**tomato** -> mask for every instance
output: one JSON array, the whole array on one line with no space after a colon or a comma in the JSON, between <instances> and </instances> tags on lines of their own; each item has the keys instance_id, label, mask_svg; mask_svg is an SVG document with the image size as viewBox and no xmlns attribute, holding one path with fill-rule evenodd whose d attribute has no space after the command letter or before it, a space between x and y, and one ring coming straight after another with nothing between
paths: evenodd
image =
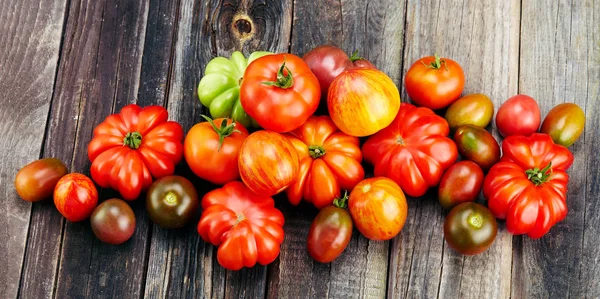
<instances>
[{"instance_id":1,"label":"tomato","mask_svg":"<svg viewBox=\"0 0 600 299\"><path fill-rule=\"evenodd\" d=\"M375 69L370 69L358 68L345 71L342 73L331 83L327 100L328 110L333 121L340 130L348 135L361 137L373 134L387 126L392 122L398 111L400 106L400 97L398 89L392 80L384 73Z\"/></svg>"},{"instance_id":2,"label":"tomato","mask_svg":"<svg viewBox=\"0 0 600 299\"><path fill-rule=\"evenodd\" d=\"M538 131L541 119L539 107L536 101L528 95L520 94L510 98L504 103L500 107L496 116L496 123L498 130L502 136L507 137L513 135L522 135L527 136Z\"/></svg>"},{"instance_id":3,"label":"tomato","mask_svg":"<svg viewBox=\"0 0 600 299\"><path fill-rule=\"evenodd\" d=\"M209 242L218 247L217 254L217 259L220 265L229 270L238 270L244 267L253 267L257 264L266 265L274 261L279 254L281 244L284 240L284 218L282 213L274 207L274 200L270 197L254 193L238 180L226 184L221 188L209 192L202 198L202 206L203 212L197 227L198 233L205 242Z\"/></svg>"},{"instance_id":4,"label":"tomato","mask_svg":"<svg viewBox=\"0 0 600 299\"><path fill-rule=\"evenodd\" d=\"M278 133L267 131L257 131L249 136L244 142L240 150L238 161L238 165L242 181L253 191L261 195L268 196L274 195L284 190L293 183L299 171L299 160L297 152L291 142L285 137Z\"/></svg>"},{"instance_id":5,"label":"tomato","mask_svg":"<svg viewBox=\"0 0 600 299\"><path fill-rule=\"evenodd\" d=\"M450 106L446 111L445 118L447 120L451 130L455 130L458 126L469 124L484 128L490 123L494 113L494 106L489 97L483 94L470 94L461 98L452 104Z\"/></svg>"},{"instance_id":6,"label":"tomato","mask_svg":"<svg viewBox=\"0 0 600 299\"><path fill-rule=\"evenodd\" d=\"M238 157L240 148L248 133L244 126L229 119L217 119L213 121L209 118L204 116L208 121L194 125L187 134L184 143L184 158L191 169L197 176L214 184L222 184L239 178Z\"/></svg>"},{"instance_id":7,"label":"tomato","mask_svg":"<svg viewBox=\"0 0 600 299\"><path fill-rule=\"evenodd\" d=\"M136 221L134 213L130 206L124 201L120 199L113 198L105 201L96 207L93 212L90 219L91 228L98 239L106 243L113 244L120 244L130 239L134 232L135 231Z\"/></svg>"},{"instance_id":8,"label":"tomato","mask_svg":"<svg viewBox=\"0 0 600 299\"><path fill-rule=\"evenodd\" d=\"M472 202L466 202L460 204L453 208L447 216L444 222L444 237L448 245L459 253L466 255L475 255L484 252L491 246L495 239L497 234L497 224L496 220L490 211L482 205Z\"/></svg>"},{"instance_id":9,"label":"tomato","mask_svg":"<svg viewBox=\"0 0 600 299\"><path fill-rule=\"evenodd\" d=\"M298 205L302 198L314 205L319 209L332 204L333 200L340 195L340 189L350 190L360 181L364 178L364 171L361 164L362 156L358 138L344 134L338 130L329 117L325 116L311 116L306 123L286 136L294 146L299 156L299 171L296 179L286 191L288 199L293 205Z\"/></svg>"},{"instance_id":10,"label":"tomato","mask_svg":"<svg viewBox=\"0 0 600 299\"><path fill-rule=\"evenodd\" d=\"M462 125L464 126L458 127L454 135L454 140L458 148L460 155L465 159L473 161L479 165L483 170L487 170L490 168L500 160L500 148L496 140L488 131L483 128L472 125Z\"/></svg>"},{"instance_id":11,"label":"tomato","mask_svg":"<svg viewBox=\"0 0 600 299\"><path fill-rule=\"evenodd\" d=\"M447 137L449 130L447 122L428 108L419 108L407 103L402 103L400 110L394 121L389 126L367 139L362 148L365 161L374 165L374 175L388 177L395 181L408 196L418 197L424 195L428 188L438 185L445 170L451 166L456 160L458 155L456 146L452 140Z\"/></svg>"},{"instance_id":12,"label":"tomato","mask_svg":"<svg viewBox=\"0 0 600 299\"><path fill-rule=\"evenodd\" d=\"M75 222L81 221L87 219L92 213L98 202L98 193L96 188L91 179L84 175L79 173L71 173L62 177L57 183L55 187L53 196L55 205L57 209L68 221Z\"/></svg>"},{"instance_id":13,"label":"tomato","mask_svg":"<svg viewBox=\"0 0 600 299\"><path fill-rule=\"evenodd\" d=\"M180 228L189 222L196 212L198 208L198 197L197 192L192 183L184 177L174 175L164 177L157 180L152 184L147 193L146 202L146 209L151 220L162 227L167 228Z\"/></svg>"},{"instance_id":14,"label":"tomato","mask_svg":"<svg viewBox=\"0 0 600 299\"><path fill-rule=\"evenodd\" d=\"M441 180L438 191L438 199L440 203L444 208L449 209L461 203L475 201L481 189L484 177L482 169L475 163L471 161L460 161L451 166L444 174Z\"/></svg>"},{"instance_id":15,"label":"tomato","mask_svg":"<svg viewBox=\"0 0 600 299\"><path fill-rule=\"evenodd\" d=\"M204 72L204 76L200 81L197 89L200 102L206 107L209 108L210 114L213 118L229 118L245 127L258 127L258 124L244 110L240 102L240 85L247 66L257 58L270 54L270 52L259 51L251 53L247 59L244 56L240 51L234 51L229 60L225 57L217 57L213 59L207 64Z\"/></svg>"},{"instance_id":16,"label":"tomato","mask_svg":"<svg viewBox=\"0 0 600 299\"><path fill-rule=\"evenodd\" d=\"M14 184L16 191L23 200L31 202L35 202L50 198L59 179L68 173L68 169L61 160L54 158L44 158L32 162L24 166L16 173Z\"/></svg>"},{"instance_id":17,"label":"tomato","mask_svg":"<svg viewBox=\"0 0 600 299\"><path fill-rule=\"evenodd\" d=\"M388 240L396 236L404 226L408 212L406 199L400 187L393 181L384 177L376 177L363 180L353 189L349 197L348 207L356 228L360 231L362 235L371 240Z\"/></svg>"},{"instance_id":18,"label":"tomato","mask_svg":"<svg viewBox=\"0 0 600 299\"><path fill-rule=\"evenodd\" d=\"M248 65L240 88L240 99L243 109L264 129L280 133L291 131L299 127L317 110L321 96L319 82L306 63L296 55L286 53L265 56L258 58Z\"/></svg>"},{"instance_id":19,"label":"tomato","mask_svg":"<svg viewBox=\"0 0 600 299\"><path fill-rule=\"evenodd\" d=\"M572 145L581 135L585 125L585 115L582 109L577 104L571 103L562 103L551 109L543 121L540 131L542 133L546 133L550 135L555 143L568 147Z\"/></svg>"},{"instance_id":20,"label":"tomato","mask_svg":"<svg viewBox=\"0 0 600 299\"><path fill-rule=\"evenodd\" d=\"M163 106L150 106L142 108L132 103L122 108L119 114L113 114L108 117L94 129L94 135L88 146L88 157L92 163L90 171L93 179L100 187L118 190L125 200L134 200L152 184L153 178L158 178L174 174L175 166L181 160L183 152L183 130L180 124L168 120L168 112Z\"/></svg>"},{"instance_id":21,"label":"tomato","mask_svg":"<svg viewBox=\"0 0 600 299\"><path fill-rule=\"evenodd\" d=\"M437 54L434 56L423 57L412 64L405 76L405 88L409 97L415 104L436 110L446 107L459 99L464 87L465 79L463 70L457 62L448 58L440 58Z\"/></svg>"},{"instance_id":22,"label":"tomato","mask_svg":"<svg viewBox=\"0 0 600 299\"><path fill-rule=\"evenodd\" d=\"M346 202L348 198L346 193L344 197L336 199L333 204L325 207L321 209L313 221L309 230L307 244L307 248L310 255L314 260L323 263L328 263L334 260L341 255L349 243L352 235L353 228L351 215L346 209Z\"/></svg>"},{"instance_id":23,"label":"tomato","mask_svg":"<svg viewBox=\"0 0 600 299\"><path fill-rule=\"evenodd\" d=\"M484 196L488 201L488 206L495 217L506 220L506 227L509 232L516 235L527 233L529 237L536 239L541 237L549 231L553 225L563 220L567 214L566 196L568 183L568 177L566 170L573 164L573 156L568 149L553 142L551 137L547 134L534 133L528 137L518 135L506 137L502 144L503 157L500 162L492 167L484 180L483 189Z\"/></svg>"}]
</instances>

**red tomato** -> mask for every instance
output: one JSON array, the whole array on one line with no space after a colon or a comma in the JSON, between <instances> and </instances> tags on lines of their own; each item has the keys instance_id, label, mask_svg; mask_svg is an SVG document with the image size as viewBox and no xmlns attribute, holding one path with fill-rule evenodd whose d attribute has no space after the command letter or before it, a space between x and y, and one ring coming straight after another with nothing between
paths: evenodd
<instances>
[{"instance_id":1,"label":"red tomato","mask_svg":"<svg viewBox=\"0 0 600 299\"><path fill-rule=\"evenodd\" d=\"M346 193L343 198L336 199L333 204L321 209L313 221L308 234L307 247L310 256L317 261L323 263L328 263L336 259L344 251L351 239L353 226L351 216L346 209L346 202L348 198Z\"/></svg>"},{"instance_id":2,"label":"red tomato","mask_svg":"<svg viewBox=\"0 0 600 299\"><path fill-rule=\"evenodd\" d=\"M272 196L282 191L292 184L298 174L299 168L299 160L297 152L291 142L285 137L277 133L268 131L257 131L246 138L240 150L238 161L238 165L242 181L253 191L264 196Z\"/></svg>"},{"instance_id":3,"label":"red tomato","mask_svg":"<svg viewBox=\"0 0 600 299\"><path fill-rule=\"evenodd\" d=\"M536 101L532 98L524 94L520 94L510 98L504 103L500 107L497 113L496 120L496 124L499 132L502 136L507 137L513 135L520 135L527 136L536 132L537 132L540 125L541 117L539 107Z\"/></svg>"},{"instance_id":4,"label":"red tomato","mask_svg":"<svg viewBox=\"0 0 600 299\"><path fill-rule=\"evenodd\" d=\"M273 198L255 193L238 181L234 181L226 184L221 188L212 191L206 194L202 200L202 206L203 212L197 227L199 233L203 240L219 247L217 253L217 259L220 265L229 270L238 270L244 267L253 267L256 263L266 265L274 261L279 254L280 246L284 239L284 218L282 213L274 207Z\"/></svg>"},{"instance_id":5,"label":"red tomato","mask_svg":"<svg viewBox=\"0 0 600 299\"><path fill-rule=\"evenodd\" d=\"M445 170L456 161L458 154L456 144L447 136L449 132L449 127L445 119L437 115L431 110L427 108L419 108L407 103L403 103L395 120L386 128L369 138L363 146L362 150L365 161L374 165L374 176L385 176L395 181L408 196L418 197L424 195L428 188L437 186Z\"/></svg>"},{"instance_id":6,"label":"red tomato","mask_svg":"<svg viewBox=\"0 0 600 299\"><path fill-rule=\"evenodd\" d=\"M415 104L432 109L440 109L448 106L459 99L464 87L465 79L463 70L457 62L447 58L441 58L436 55L421 58L412 64L405 76L405 85L406 91L409 97Z\"/></svg>"},{"instance_id":7,"label":"red tomato","mask_svg":"<svg viewBox=\"0 0 600 299\"><path fill-rule=\"evenodd\" d=\"M438 199L440 203L444 208L449 209L461 203L475 201L481 189L484 177L482 169L475 163L471 161L460 161L451 166L444 174L441 180L438 191Z\"/></svg>"},{"instance_id":8,"label":"red tomato","mask_svg":"<svg viewBox=\"0 0 600 299\"><path fill-rule=\"evenodd\" d=\"M299 171L296 180L286 191L288 199L293 205L297 205L302 198L311 203L320 209L331 204L335 198L340 196L340 188L350 190L360 181L364 178L364 171L361 165L362 156L358 138L344 134L337 129L329 117L325 116L312 116L305 124L286 136L294 146L299 156Z\"/></svg>"},{"instance_id":9,"label":"red tomato","mask_svg":"<svg viewBox=\"0 0 600 299\"><path fill-rule=\"evenodd\" d=\"M404 226L407 215L407 203L404 194L398 185L393 181L387 178L381 177L376 177L363 180L353 189L349 197L349 201L348 205L350 213L358 230L367 238L373 240L389 240L398 234Z\"/></svg>"},{"instance_id":10,"label":"red tomato","mask_svg":"<svg viewBox=\"0 0 600 299\"><path fill-rule=\"evenodd\" d=\"M113 198L103 202L94 209L90 219L90 224L94 233L98 239L109 244L119 244L123 243L131 238L135 231L136 221L134 213L130 206L124 201L120 199Z\"/></svg>"},{"instance_id":11,"label":"red tomato","mask_svg":"<svg viewBox=\"0 0 600 299\"><path fill-rule=\"evenodd\" d=\"M15 177L14 185L17 192L23 200L31 202L37 202L51 197L54 189L59 179L68 173L68 170L61 160L54 158L47 158L34 161L28 164L19 170Z\"/></svg>"},{"instance_id":12,"label":"red tomato","mask_svg":"<svg viewBox=\"0 0 600 299\"><path fill-rule=\"evenodd\" d=\"M196 175L214 184L223 184L235 180L239 178L238 159L240 148L243 142L248 135L248 131L240 123L233 123L231 119L220 118L213 121L209 118L204 116L208 121L194 125L187 134L184 143L184 156L187 163Z\"/></svg>"},{"instance_id":13,"label":"red tomato","mask_svg":"<svg viewBox=\"0 0 600 299\"><path fill-rule=\"evenodd\" d=\"M54 202L57 209L66 219L72 222L77 222L89 218L98 202L98 193L96 188L91 179L84 175L79 173L71 173L62 177L58 182L54 191Z\"/></svg>"},{"instance_id":14,"label":"red tomato","mask_svg":"<svg viewBox=\"0 0 600 299\"><path fill-rule=\"evenodd\" d=\"M281 133L291 131L299 127L317 110L321 96L319 82L308 66L302 59L294 54L280 54L268 55L255 59L246 69L240 89L240 102L245 111L263 128L272 131Z\"/></svg>"},{"instance_id":15,"label":"red tomato","mask_svg":"<svg viewBox=\"0 0 600 299\"><path fill-rule=\"evenodd\" d=\"M370 135L375 133L387 126L391 123L398 112L400 105L400 97L398 89L392 80L384 73L378 70L358 68L345 71L336 78L330 86L327 102L329 113L333 121L340 130L348 135L360 137Z\"/></svg>"}]
</instances>

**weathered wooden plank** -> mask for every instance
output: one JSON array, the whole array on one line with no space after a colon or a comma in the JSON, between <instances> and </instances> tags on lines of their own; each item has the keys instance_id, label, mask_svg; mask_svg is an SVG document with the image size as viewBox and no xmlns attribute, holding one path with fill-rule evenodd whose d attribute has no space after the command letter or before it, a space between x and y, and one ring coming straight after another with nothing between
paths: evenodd
<instances>
[{"instance_id":1,"label":"weathered wooden plank","mask_svg":"<svg viewBox=\"0 0 600 299\"><path fill-rule=\"evenodd\" d=\"M22 268L27 240L38 236L28 233L32 205L20 199L15 191L13 183L17 171L23 166L41 156L43 139L54 86L56 70L58 63L60 43L64 20L66 0L27 1L19 0L7 0L0 3L0 64L0 90L2 94L0 109L0 128L3 133L0 137L0 237L1 243L0 266L0 293L5 298L17 298L20 278L23 270L27 273L28 267Z\"/></svg>"},{"instance_id":2,"label":"weathered wooden plank","mask_svg":"<svg viewBox=\"0 0 600 299\"><path fill-rule=\"evenodd\" d=\"M286 239L283 244L279 263L270 267L268 298L303 298L307 297L318 298L329 296L333 298L355 298L359 297L380 298L386 295L389 242L376 242L367 240L356 231L343 255L330 264L321 264L312 260L306 250L306 241L310 224L318 211L305 205L294 207L282 203L285 211L286 221ZM296 1L294 7L294 19L291 48L292 53L302 55L317 46L324 44L337 45L349 53L358 50L362 56L368 58L391 77L396 83L400 84L405 6L405 1L316 1L310 2Z\"/></svg>"},{"instance_id":3,"label":"weathered wooden plank","mask_svg":"<svg viewBox=\"0 0 600 299\"><path fill-rule=\"evenodd\" d=\"M532 240L523 235L515 252L512 294L514 298L534 297L539 298L599 298L600 292L598 261L600 257L598 246L600 236L597 198L600 194L597 181L599 157L596 139L598 135L597 127L600 121L599 109L600 49L600 1L555 1L543 4L535 1L524 1L522 22L519 91L538 99L543 117L554 105L564 102L574 102L584 109L587 117L585 134L571 149L576 159L569 172L570 178L567 200L569 211L565 220L554 227L549 234L538 240ZM543 64L543 72L538 68Z\"/></svg>"},{"instance_id":4,"label":"weathered wooden plank","mask_svg":"<svg viewBox=\"0 0 600 299\"><path fill-rule=\"evenodd\" d=\"M437 53L443 57L449 57L461 64L465 72L466 84L463 94L483 93L491 97L496 107L517 91L520 1L436 1L418 1L410 0L407 7L406 41L403 69L405 73L417 58ZM507 298L510 294L512 237L502 227L495 242L489 250L478 256L464 257L447 247L443 238L443 224L446 214L437 201L437 190L433 189L423 198L409 200L409 213L406 225L400 236L393 240L390 259L390 280L387 296L397 298ZM403 99L408 100L403 89Z\"/></svg>"}]
</instances>

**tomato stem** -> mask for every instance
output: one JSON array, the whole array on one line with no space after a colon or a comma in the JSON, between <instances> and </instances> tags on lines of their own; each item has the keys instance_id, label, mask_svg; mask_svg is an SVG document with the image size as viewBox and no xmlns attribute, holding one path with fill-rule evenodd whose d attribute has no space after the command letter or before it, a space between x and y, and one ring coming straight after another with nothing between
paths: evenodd
<instances>
[{"instance_id":1,"label":"tomato stem","mask_svg":"<svg viewBox=\"0 0 600 299\"><path fill-rule=\"evenodd\" d=\"M309 151L309 156L314 159L319 158L325 155L326 154L326 150L321 146L316 145L312 145L308 147Z\"/></svg>"},{"instance_id":2,"label":"tomato stem","mask_svg":"<svg viewBox=\"0 0 600 299\"><path fill-rule=\"evenodd\" d=\"M333 202L333 205L336 207L341 208L343 209L347 207L348 196L347 191L344 191L344 195L340 197L335 198Z\"/></svg>"},{"instance_id":3,"label":"tomato stem","mask_svg":"<svg viewBox=\"0 0 600 299\"><path fill-rule=\"evenodd\" d=\"M292 73L288 67L286 66L285 55L284 57L284 61L277 73L277 80L275 81L269 81L261 82L264 84L270 86L275 86L280 88L285 89L292 87L294 81L293 78ZM287 75L285 74L284 73L284 69L287 71Z\"/></svg>"},{"instance_id":4,"label":"tomato stem","mask_svg":"<svg viewBox=\"0 0 600 299\"><path fill-rule=\"evenodd\" d=\"M551 161L547 166L540 170L539 168L535 167L536 168L526 170L525 172L529 180L536 186L538 186L548 181L549 178L552 173L551 165Z\"/></svg>"},{"instance_id":5,"label":"tomato stem","mask_svg":"<svg viewBox=\"0 0 600 299\"><path fill-rule=\"evenodd\" d=\"M358 60L364 60L364 58L358 55L358 50L355 50L349 58L351 62L354 62Z\"/></svg>"},{"instance_id":6,"label":"tomato stem","mask_svg":"<svg viewBox=\"0 0 600 299\"><path fill-rule=\"evenodd\" d=\"M124 146L128 146L132 149L138 149L142 142L142 135L138 132L128 132L125 136L123 140L123 144Z\"/></svg>"},{"instance_id":7,"label":"tomato stem","mask_svg":"<svg viewBox=\"0 0 600 299\"><path fill-rule=\"evenodd\" d=\"M241 135L241 131L237 130L236 128L236 124L233 120L231 124L227 125L228 119L226 118L222 121L219 127L218 128L213 119L205 115L201 115L202 117L210 123L213 128L214 131L218 134L219 138L219 145L218 150L219 152L221 148L225 138L229 136L234 133L240 133Z\"/></svg>"},{"instance_id":8,"label":"tomato stem","mask_svg":"<svg viewBox=\"0 0 600 299\"><path fill-rule=\"evenodd\" d=\"M444 67L447 72L448 70L445 60L440 58L436 52L434 55L434 61L433 61L428 65L421 61L425 67L426 66L428 68L439 70L443 64Z\"/></svg>"}]
</instances>

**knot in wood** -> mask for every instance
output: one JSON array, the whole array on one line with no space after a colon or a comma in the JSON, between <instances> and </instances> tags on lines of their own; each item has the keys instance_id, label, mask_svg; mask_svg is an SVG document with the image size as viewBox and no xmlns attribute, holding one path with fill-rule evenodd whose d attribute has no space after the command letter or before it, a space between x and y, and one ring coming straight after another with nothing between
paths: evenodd
<instances>
[{"instance_id":1,"label":"knot in wood","mask_svg":"<svg viewBox=\"0 0 600 299\"><path fill-rule=\"evenodd\" d=\"M232 21L232 28L235 34L239 39L244 40L250 38L254 35L254 26L253 22L250 17L244 14L236 14Z\"/></svg>"}]
</instances>

